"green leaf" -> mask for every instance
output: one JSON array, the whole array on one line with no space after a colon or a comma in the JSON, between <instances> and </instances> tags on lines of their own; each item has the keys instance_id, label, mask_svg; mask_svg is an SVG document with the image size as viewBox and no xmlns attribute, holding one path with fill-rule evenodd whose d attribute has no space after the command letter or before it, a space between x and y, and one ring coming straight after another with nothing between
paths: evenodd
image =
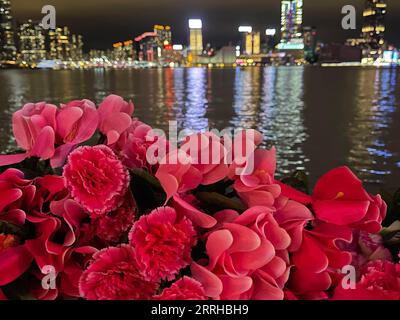
<instances>
[{"instance_id":1,"label":"green leaf","mask_svg":"<svg viewBox=\"0 0 400 320\"><path fill-rule=\"evenodd\" d=\"M239 213L243 213L246 209L246 207L238 200L234 200L236 199L229 198L216 192L196 192L195 195L197 199L207 204L217 208L220 210L229 209L235 210L239 212Z\"/></svg>"}]
</instances>

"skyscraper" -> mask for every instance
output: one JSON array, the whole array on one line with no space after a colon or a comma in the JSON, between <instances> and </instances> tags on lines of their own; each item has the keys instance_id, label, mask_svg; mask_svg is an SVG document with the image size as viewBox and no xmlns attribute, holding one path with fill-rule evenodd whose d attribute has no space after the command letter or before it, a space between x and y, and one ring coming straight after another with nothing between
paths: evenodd
<instances>
[{"instance_id":1,"label":"skyscraper","mask_svg":"<svg viewBox=\"0 0 400 320\"><path fill-rule=\"evenodd\" d=\"M70 31L69 31L68 27L59 27L54 30L49 30L48 36L49 44L49 58L55 60L67 61L71 59Z\"/></svg>"},{"instance_id":2,"label":"skyscraper","mask_svg":"<svg viewBox=\"0 0 400 320\"><path fill-rule=\"evenodd\" d=\"M30 66L36 64L42 60L46 59L46 49L45 36L44 31L39 22L34 22L31 19L19 26L18 35L19 50L20 54L20 59L25 63Z\"/></svg>"},{"instance_id":3,"label":"skyscraper","mask_svg":"<svg viewBox=\"0 0 400 320\"><path fill-rule=\"evenodd\" d=\"M11 5L9 0L0 0L0 63L10 63L15 62L16 56L16 49L14 35L13 24L13 20L11 12Z\"/></svg>"},{"instance_id":4,"label":"skyscraper","mask_svg":"<svg viewBox=\"0 0 400 320\"><path fill-rule=\"evenodd\" d=\"M190 19L189 21L190 37L190 41L189 39L190 45L190 50L193 55L201 55L203 51L203 45L202 24L202 20L198 19Z\"/></svg>"},{"instance_id":5,"label":"skyscraper","mask_svg":"<svg viewBox=\"0 0 400 320\"><path fill-rule=\"evenodd\" d=\"M83 45L84 47L83 39L82 35L79 35L73 34L71 38L71 47L70 51L71 55L71 59L74 61L82 61L83 59Z\"/></svg>"},{"instance_id":6,"label":"skyscraper","mask_svg":"<svg viewBox=\"0 0 400 320\"><path fill-rule=\"evenodd\" d=\"M281 41L277 48L282 49L303 49L304 47L302 28L303 22L303 0L281 0Z\"/></svg>"},{"instance_id":7,"label":"skyscraper","mask_svg":"<svg viewBox=\"0 0 400 320\"><path fill-rule=\"evenodd\" d=\"M363 12L364 22L362 30L362 36L365 40L370 49L375 50L381 50L385 42L384 39L385 27L384 20L385 14L386 16L387 5L385 0L366 0L365 7Z\"/></svg>"}]
</instances>

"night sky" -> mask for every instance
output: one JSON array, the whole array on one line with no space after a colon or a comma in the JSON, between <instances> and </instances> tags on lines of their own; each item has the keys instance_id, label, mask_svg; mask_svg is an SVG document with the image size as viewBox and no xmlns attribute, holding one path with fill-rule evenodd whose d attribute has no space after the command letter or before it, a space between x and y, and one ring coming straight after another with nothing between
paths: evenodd
<instances>
[{"instance_id":1,"label":"night sky","mask_svg":"<svg viewBox=\"0 0 400 320\"><path fill-rule=\"evenodd\" d=\"M68 25L73 32L83 34L85 42L85 49L94 48L103 49L108 48L115 42L130 39L146 31L151 31L153 24L168 24L172 26L174 43L187 44L187 19L191 17L203 19L205 42L209 42L213 45L220 46L238 39L237 27L242 24L248 24L263 31L267 25L279 28L280 22L280 0L28 0L11 0L13 13L18 22L30 18L37 19L41 17L41 9L43 5L50 4L55 6L57 10L57 25ZM320 40L325 42L338 41L359 35L362 22L362 11L364 0L304 0L304 24L317 26ZM386 22L387 29L386 38L392 43L400 46L400 0L389 0ZM348 4L356 6L358 10L357 32L341 30L341 8Z\"/></svg>"}]
</instances>

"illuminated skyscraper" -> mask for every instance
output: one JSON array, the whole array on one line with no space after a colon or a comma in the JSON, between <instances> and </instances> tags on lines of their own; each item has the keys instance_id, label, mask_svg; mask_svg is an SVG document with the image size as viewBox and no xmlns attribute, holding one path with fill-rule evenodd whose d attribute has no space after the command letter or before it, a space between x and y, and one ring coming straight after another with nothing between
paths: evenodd
<instances>
[{"instance_id":1,"label":"illuminated skyscraper","mask_svg":"<svg viewBox=\"0 0 400 320\"><path fill-rule=\"evenodd\" d=\"M83 59L83 46L84 46L83 42L83 38L81 35L77 35L73 34L71 38L71 40L70 47L71 45L70 52L71 60L76 61L82 61Z\"/></svg>"},{"instance_id":2,"label":"illuminated skyscraper","mask_svg":"<svg viewBox=\"0 0 400 320\"><path fill-rule=\"evenodd\" d=\"M46 40L44 31L39 22L34 22L31 20L27 21L19 26L18 36L20 59L28 65L31 66L38 63L42 60L46 59L46 45L45 40Z\"/></svg>"},{"instance_id":3,"label":"illuminated skyscraper","mask_svg":"<svg viewBox=\"0 0 400 320\"><path fill-rule=\"evenodd\" d=\"M15 61L16 57L16 49L14 37L13 22L11 11L11 5L9 0L0 0L0 63L9 63Z\"/></svg>"},{"instance_id":4,"label":"illuminated skyscraper","mask_svg":"<svg viewBox=\"0 0 400 320\"><path fill-rule=\"evenodd\" d=\"M64 28L59 27L54 30L50 30L48 34L49 44L49 58L56 60L66 61L71 59L70 33L68 27L62 27Z\"/></svg>"},{"instance_id":5,"label":"illuminated skyscraper","mask_svg":"<svg viewBox=\"0 0 400 320\"><path fill-rule=\"evenodd\" d=\"M364 24L362 30L362 35L366 42L369 47L374 50L381 50L385 42L384 39L385 26L384 23L384 18L386 14L387 6L386 1L382 0L366 0L365 8L363 12Z\"/></svg>"},{"instance_id":6,"label":"illuminated skyscraper","mask_svg":"<svg viewBox=\"0 0 400 320\"><path fill-rule=\"evenodd\" d=\"M278 46L278 48L283 49L303 49L304 46L303 39L302 27L303 23L303 0L281 0L281 42Z\"/></svg>"},{"instance_id":7,"label":"illuminated skyscraper","mask_svg":"<svg viewBox=\"0 0 400 320\"><path fill-rule=\"evenodd\" d=\"M251 26L240 26L238 30L243 34L242 37L241 50L242 48L241 53L245 55L257 55L261 53L261 39L260 32L255 32Z\"/></svg>"},{"instance_id":8,"label":"illuminated skyscraper","mask_svg":"<svg viewBox=\"0 0 400 320\"><path fill-rule=\"evenodd\" d=\"M190 46L190 51L191 51L193 55L201 55L203 51L203 45L202 24L202 20L198 19L190 19L189 21L190 37L190 42L189 40Z\"/></svg>"}]
</instances>

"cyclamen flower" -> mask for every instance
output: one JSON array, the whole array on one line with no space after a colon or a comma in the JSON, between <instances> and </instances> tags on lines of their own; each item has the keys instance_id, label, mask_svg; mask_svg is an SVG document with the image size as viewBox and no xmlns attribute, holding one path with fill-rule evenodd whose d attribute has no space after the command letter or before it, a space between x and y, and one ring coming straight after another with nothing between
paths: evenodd
<instances>
[{"instance_id":1,"label":"cyclamen flower","mask_svg":"<svg viewBox=\"0 0 400 320\"><path fill-rule=\"evenodd\" d=\"M381 229L381 224L386 215L387 206L379 194L375 196L368 194L363 187L362 183L348 167L341 167L332 170L319 179L316 185L312 196L306 195L280 183L283 195L291 199L307 204L311 204L318 220L339 226L345 226L354 229L362 230L371 233L378 233Z\"/></svg>"},{"instance_id":2,"label":"cyclamen flower","mask_svg":"<svg viewBox=\"0 0 400 320\"><path fill-rule=\"evenodd\" d=\"M395 264L388 261L374 261L369 263L361 269L362 273L361 280L356 285L355 289L344 289L343 286L337 286L334 296L334 300L400 300L400 264Z\"/></svg>"},{"instance_id":3,"label":"cyclamen flower","mask_svg":"<svg viewBox=\"0 0 400 320\"><path fill-rule=\"evenodd\" d=\"M33 103L26 104L24 107L13 114L13 132L18 145L20 147L26 151L25 153L12 155L0 155L0 166L4 166L22 162L24 159L31 157L38 157L44 160L52 158L55 153L55 141L56 119L57 107L54 105L43 102L35 104Z\"/></svg>"},{"instance_id":4,"label":"cyclamen flower","mask_svg":"<svg viewBox=\"0 0 400 320\"><path fill-rule=\"evenodd\" d=\"M24 173L15 169L9 169L0 174L0 219L17 225L22 225L25 223L26 215L26 211L31 208L32 201L35 196L36 189L32 182L32 181L24 179Z\"/></svg>"},{"instance_id":5,"label":"cyclamen flower","mask_svg":"<svg viewBox=\"0 0 400 320\"><path fill-rule=\"evenodd\" d=\"M64 176L66 181L66 185L70 192L72 197L86 209L90 213L96 215L101 215L114 210L123 202L123 198L126 193L130 181L130 177L128 172L121 162L109 147L102 145L91 147L83 147L79 148L70 154L67 164L64 168Z\"/></svg>"},{"instance_id":6,"label":"cyclamen flower","mask_svg":"<svg viewBox=\"0 0 400 320\"><path fill-rule=\"evenodd\" d=\"M169 207L163 207L155 210L149 215L141 217L134 225L129 236L130 244L135 248L135 252L142 271L146 278L151 281L173 280L179 271L191 263L191 252L192 248L196 243L196 233L191 222L186 218L178 220L177 215L175 210Z\"/></svg>"},{"instance_id":7,"label":"cyclamen flower","mask_svg":"<svg viewBox=\"0 0 400 320\"><path fill-rule=\"evenodd\" d=\"M81 296L89 300L148 300L154 295L158 287L157 283L146 281L143 277L137 262L134 249L128 245L123 245L119 247L112 247L104 249L93 256L94 260L84 272L81 277L79 285Z\"/></svg>"},{"instance_id":8,"label":"cyclamen flower","mask_svg":"<svg viewBox=\"0 0 400 320\"><path fill-rule=\"evenodd\" d=\"M90 139L94 135L99 123L99 117L98 112L94 103L88 100L82 100L80 101L71 101L65 105L61 105L56 117L57 128L56 133L56 144L60 146L55 150L55 154L51 161L52 167L62 167L68 154L78 145Z\"/></svg>"},{"instance_id":9,"label":"cyclamen flower","mask_svg":"<svg viewBox=\"0 0 400 320\"><path fill-rule=\"evenodd\" d=\"M340 270L345 266L351 264L351 254L346 251L342 251L338 246L338 242L345 242L350 243L352 240L352 232L347 228L329 224L321 224L313 227L313 230L304 230L301 245L297 251L292 254L291 259L293 266L287 288L300 299L311 300L317 300L329 298L328 291L335 287L341 275Z\"/></svg>"},{"instance_id":10,"label":"cyclamen flower","mask_svg":"<svg viewBox=\"0 0 400 320\"><path fill-rule=\"evenodd\" d=\"M99 127L100 131L107 137L107 144L110 145L115 144L119 139L122 133L123 133L130 127L132 123L132 119L131 117L134 110L134 106L132 102L128 102L124 101L122 97L115 95L110 95L101 103L98 110L100 118L100 122Z\"/></svg>"},{"instance_id":11,"label":"cyclamen flower","mask_svg":"<svg viewBox=\"0 0 400 320\"><path fill-rule=\"evenodd\" d=\"M276 150L274 148L270 150L256 150L253 155L254 159L254 169L251 175L230 176L235 179L234 188L243 202L249 207L262 206L272 207L276 199L280 196L281 190L280 186L276 182L274 178L276 167ZM232 171L236 168L235 163L230 170Z\"/></svg>"},{"instance_id":12,"label":"cyclamen flower","mask_svg":"<svg viewBox=\"0 0 400 320\"><path fill-rule=\"evenodd\" d=\"M273 216L272 210L266 207L252 207L241 215L234 211L228 210L220 212L215 215L220 222L215 229L208 233L206 244L206 252L209 258L208 264L193 263L191 267L193 277L203 284L207 296L214 299L231 300L282 300L284 296L284 287L289 275L290 265L287 248L290 246L291 240L287 232L279 226Z\"/></svg>"},{"instance_id":13,"label":"cyclamen flower","mask_svg":"<svg viewBox=\"0 0 400 320\"><path fill-rule=\"evenodd\" d=\"M172 284L170 288L167 288L163 290L162 294L154 297L155 300L207 300L204 290L203 286L197 281L192 278L185 276L173 284Z\"/></svg>"}]
</instances>

